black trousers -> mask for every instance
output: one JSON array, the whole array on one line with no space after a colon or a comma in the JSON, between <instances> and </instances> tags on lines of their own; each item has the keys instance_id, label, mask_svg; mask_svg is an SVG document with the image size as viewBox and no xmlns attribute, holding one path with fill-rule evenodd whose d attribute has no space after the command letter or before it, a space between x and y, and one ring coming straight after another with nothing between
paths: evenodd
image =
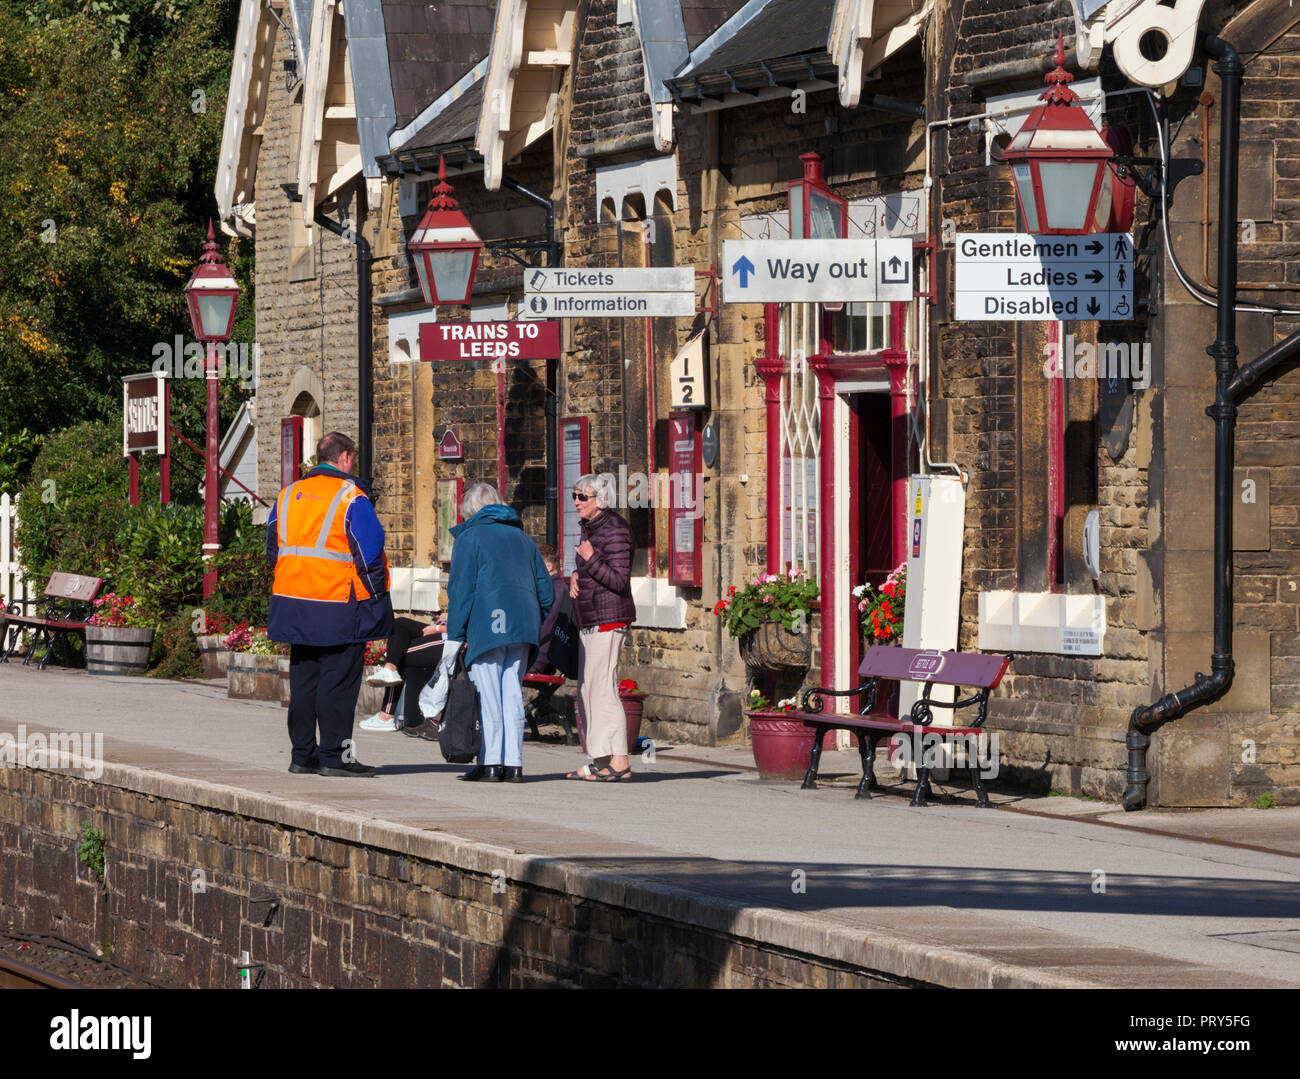
<instances>
[{"instance_id":1,"label":"black trousers","mask_svg":"<svg viewBox=\"0 0 1300 1079\"><path fill-rule=\"evenodd\" d=\"M287 720L292 749L292 762L303 766L318 759L321 766L338 767L344 763L344 752L352 746L354 712L360 689L365 643L333 646L292 645L290 656L290 701ZM348 759L355 760L355 752Z\"/></svg>"},{"instance_id":2,"label":"black trousers","mask_svg":"<svg viewBox=\"0 0 1300 1079\"><path fill-rule=\"evenodd\" d=\"M395 665L403 676L404 684L386 687L382 707L384 712L392 715L404 688L406 695L403 710L403 726L420 726L424 719L418 707L418 695L436 673L443 651L442 635L423 635L426 624L410 618L397 617L393 634L388 640L386 661Z\"/></svg>"}]
</instances>

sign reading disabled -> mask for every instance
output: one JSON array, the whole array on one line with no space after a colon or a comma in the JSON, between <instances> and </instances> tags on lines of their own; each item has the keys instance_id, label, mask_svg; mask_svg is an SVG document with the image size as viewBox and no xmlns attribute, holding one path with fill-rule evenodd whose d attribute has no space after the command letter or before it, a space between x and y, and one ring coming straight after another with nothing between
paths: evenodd
<instances>
[{"instance_id":1,"label":"sign reading disabled","mask_svg":"<svg viewBox=\"0 0 1300 1079\"><path fill-rule=\"evenodd\" d=\"M967 321L1026 321L1078 319L1121 321L1134 319L1132 280L1133 246L1131 234L1097 234L1089 236L991 234L959 234L956 238L956 263L955 318Z\"/></svg>"},{"instance_id":2,"label":"sign reading disabled","mask_svg":"<svg viewBox=\"0 0 1300 1079\"><path fill-rule=\"evenodd\" d=\"M729 240L724 242L724 301L728 303L766 302L856 302L907 301L913 298L912 241L905 239L866 240L860 239L802 240Z\"/></svg>"},{"instance_id":3,"label":"sign reading disabled","mask_svg":"<svg viewBox=\"0 0 1300 1079\"><path fill-rule=\"evenodd\" d=\"M426 361L499 359L538 359L559 358L559 323L554 321L500 322L465 322L421 323L419 327L420 359Z\"/></svg>"}]
</instances>

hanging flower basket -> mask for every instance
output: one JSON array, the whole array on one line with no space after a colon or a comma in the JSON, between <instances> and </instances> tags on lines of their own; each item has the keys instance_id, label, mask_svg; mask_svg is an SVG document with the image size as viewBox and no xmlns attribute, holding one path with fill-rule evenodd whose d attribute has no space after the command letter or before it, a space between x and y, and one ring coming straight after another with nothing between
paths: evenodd
<instances>
[{"instance_id":1,"label":"hanging flower basket","mask_svg":"<svg viewBox=\"0 0 1300 1079\"><path fill-rule=\"evenodd\" d=\"M751 672L769 671L795 673L807 672L811 664L811 639L808 633L794 631L786 628L779 622L769 621L762 623L755 629L738 639L738 644L742 660Z\"/></svg>"}]
</instances>

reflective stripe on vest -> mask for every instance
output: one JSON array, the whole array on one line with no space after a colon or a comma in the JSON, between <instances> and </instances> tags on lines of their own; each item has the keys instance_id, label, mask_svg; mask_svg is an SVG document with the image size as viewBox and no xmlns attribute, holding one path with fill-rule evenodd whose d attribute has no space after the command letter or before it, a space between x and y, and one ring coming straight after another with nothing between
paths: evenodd
<instances>
[{"instance_id":1,"label":"reflective stripe on vest","mask_svg":"<svg viewBox=\"0 0 1300 1079\"><path fill-rule=\"evenodd\" d=\"M356 489L356 485L350 482L343 485L335 496L326 512L314 547L287 546L287 531L286 514L282 511L279 518L280 544L279 554L320 558L331 561L352 562L352 555L348 553L328 550L327 543L339 506L345 496ZM293 489L296 484L288 487L282 496L282 501Z\"/></svg>"},{"instance_id":2,"label":"reflective stripe on vest","mask_svg":"<svg viewBox=\"0 0 1300 1079\"><path fill-rule=\"evenodd\" d=\"M279 596L335 602L348 602L354 597L368 600L372 594L358 573L351 551L336 548L350 548L346 533L346 508L362 493L354 482L344 482L334 491L314 536L302 534L304 525L309 526L302 516L312 517L329 490L325 481L332 481L334 477L318 476L300 480L284 489L279 499L277 530L280 542L272 591ZM309 499L308 507L294 515L298 527L290 528L289 511L305 496ZM341 507L344 511L343 527L339 527Z\"/></svg>"}]
</instances>

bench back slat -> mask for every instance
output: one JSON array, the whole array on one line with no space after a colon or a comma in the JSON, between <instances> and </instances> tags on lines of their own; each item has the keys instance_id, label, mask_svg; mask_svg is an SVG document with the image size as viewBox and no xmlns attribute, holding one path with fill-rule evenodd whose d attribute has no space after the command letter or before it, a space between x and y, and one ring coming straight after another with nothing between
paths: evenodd
<instances>
[{"instance_id":1,"label":"bench back slat","mask_svg":"<svg viewBox=\"0 0 1300 1079\"><path fill-rule=\"evenodd\" d=\"M90 602L96 598L104 582L102 578L56 571L52 573L44 589L44 595L49 598L62 599L77 602Z\"/></svg>"},{"instance_id":2,"label":"bench back slat","mask_svg":"<svg viewBox=\"0 0 1300 1079\"><path fill-rule=\"evenodd\" d=\"M1010 662L1010 657L1003 655L923 650L892 646L870 646L858 671L862 676L992 689L998 685Z\"/></svg>"}]
</instances>

